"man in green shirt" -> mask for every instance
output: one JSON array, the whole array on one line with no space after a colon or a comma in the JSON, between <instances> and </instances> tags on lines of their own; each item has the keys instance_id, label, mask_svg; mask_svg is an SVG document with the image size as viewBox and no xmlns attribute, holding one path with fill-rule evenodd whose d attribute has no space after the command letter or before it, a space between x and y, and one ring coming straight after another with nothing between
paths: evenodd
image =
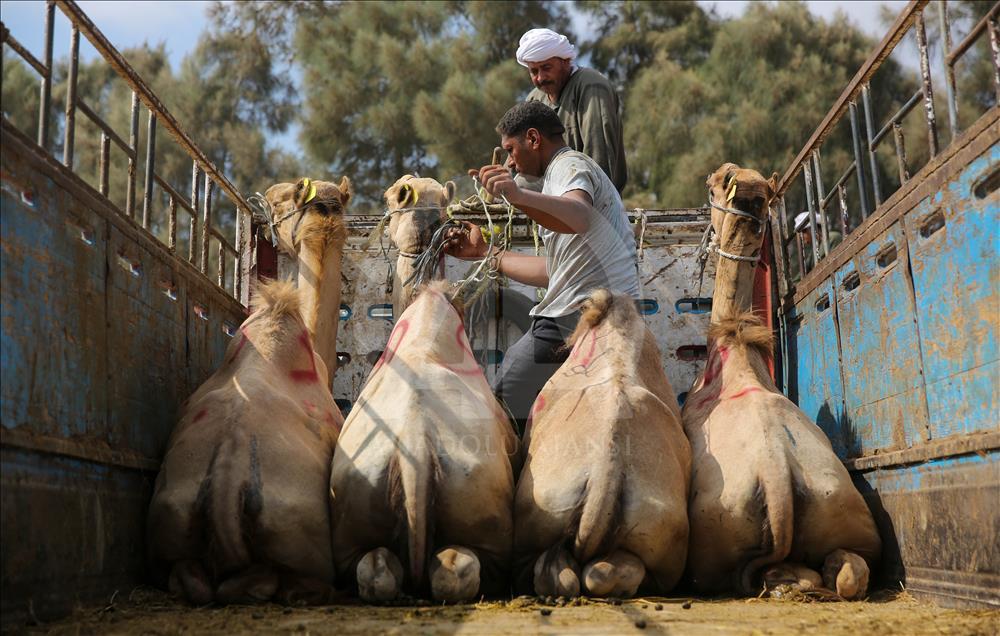
<instances>
[{"instance_id":1,"label":"man in green shirt","mask_svg":"<svg viewBox=\"0 0 1000 636\"><path fill-rule=\"evenodd\" d=\"M531 29L522 36L516 56L519 63L528 68L534 88L527 97L527 101L540 101L555 109L566 129L565 136L568 146L592 158L609 177L620 194L627 183L627 171L623 145L623 138L619 98L609 80L595 70L577 67L574 63L577 53L576 48L564 36L547 29Z\"/></svg>"}]
</instances>

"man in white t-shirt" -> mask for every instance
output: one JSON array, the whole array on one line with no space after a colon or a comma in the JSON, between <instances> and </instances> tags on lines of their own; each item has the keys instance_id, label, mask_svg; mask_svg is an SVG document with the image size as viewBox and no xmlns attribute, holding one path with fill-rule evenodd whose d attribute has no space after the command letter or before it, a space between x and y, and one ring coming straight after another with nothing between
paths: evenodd
<instances>
[{"instance_id":1,"label":"man in white t-shirt","mask_svg":"<svg viewBox=\"0 0 1000 636\"><path fill-rule=\"evenodd\" d=\"M510 154L507 166L491 165L468 172L478 177L489 194L506 199L539 224L547 255L539 256L506 252L491 255L499 272L521 283L547 288L543 300L531 310L532 325L528 332L508 349L492 389L512 413L522 434L534 399L569 354L563 344L576 325L579 304L595 289L602 288L639 298L639 287L634 236L617 189L602 169L589 157L568 147L563 138L565 128L554 110L540 102L521 102L509 110L497 125L502 147ZM452 230L447 253L468 260L487 257L487 245L476 225L467 222L464 230ZM543 179L542 192L530 191L516 184L509 167L521 174Z\"/></svg>"}]
</instances>

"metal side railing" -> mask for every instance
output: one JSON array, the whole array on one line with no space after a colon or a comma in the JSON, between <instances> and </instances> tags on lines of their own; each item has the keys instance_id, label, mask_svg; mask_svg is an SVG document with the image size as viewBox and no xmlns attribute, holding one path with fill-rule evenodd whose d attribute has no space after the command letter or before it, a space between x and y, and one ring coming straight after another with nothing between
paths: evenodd
<instances>
[{"instance_id":1,"label":"metal side railing","mask_svg":"<svg viewBox=\"0 0 1000 636\"><path fill-rule=\"evenodd\" d=\"M52 126L53 40L57 6L70 22L70 46L63 128L62 164L73 170L77 114L83 115L101 131L98 188L101 195L108 197L111 143L115 144L128 159L125 205L118 211L149 232L153 212L155 191L158 187L167 199L167 249L177 254L178 211L186 213L190 238L188 253L178 257L187 259L221 289L243 304L247 305L249 264L250 206L240 192L212 162L183 129L160 99L73 0L49 0L45 10L43 59L39 60L0 23L1 41L41 76L37 144L48 150ZM131 115L127 141L80 97L77 90L81 33L131 89ZM156 171L156 127L162 125L192 160L190 196L182 194ZM235 235L231 241L213 220L213 191L216 187L235 208ZM136 184L140 155L139 141L140 105L145 106L147 113L141 210L137 209ZM209 271L210 253L214 243L217 268L214 279ZM233 263L231 276L226 262Z\"/></svg>"}]
</instances>

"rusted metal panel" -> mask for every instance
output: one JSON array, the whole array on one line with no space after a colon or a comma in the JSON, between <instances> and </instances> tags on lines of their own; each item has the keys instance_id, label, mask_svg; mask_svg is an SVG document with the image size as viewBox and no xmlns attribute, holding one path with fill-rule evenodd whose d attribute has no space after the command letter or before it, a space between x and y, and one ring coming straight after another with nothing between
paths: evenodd
<instances>
[{"instance_id":1,"label":"rusted metal panel","mask_svg":"<svg viewBox=\"0 0 1000 636\"><path fill-rule=\"evenodd\" d=\"M3 540L0 544L0 569L4 590L0 604L4 626L23 625L27 619L45 620L69 613L76 602L91 603L109 599L116 589L123 593L144 579L145 510L152 490L151 476L135 471L122 470L75 459L40 454L30 451L5 447L0 452L0 524L3 530Z\"/></svg>"},{"instance_id":2,"label":"rusted metal panel","mask_svg":"<svg viewBox=\"0 0 1000 636\"><path fill-rule=\"evenodd\" d=\"M1000 606L1000 505L1000 450L995 449L956 457L938 459L907 466L897 466L856 473L854 479L873 512L883 540L883 561L876 575L883 583L897 588L900 582L914 595L953 607Z\"/></svg>"},{"instance_id":3,"label":"rusted metal panel","mask_svg":"<svg viewBox=\"0 0 1000 636\"><path fill-rule=\"evenodd\" d=\"M877 451L909 447L926 440L928 423L919 342L914 316L914 308L908 271L906 238L901 224L897 223L869 244L834 275L837 299L847 418L844 422L848 457L870 455Z\"/></svg>"},{"instance_id":4,"label":"rusted metal panel","mask_svg":"<svg viewBox=\"0 0 1000 636\"><path fill-rule=\"evenodd\" d=\"M794 306L789 317L788 363L789 367L789 396L827 435L836 454L842 459L847 457L847 448L855 445L848 437L847 415L845 411L843 381L839 356L839 338L835 291L831 282L827 281Z\"/></svg>"},{"instance_id":5,"label":"rusted metal panel","mask_svg":"<svg viewBox=\"0 0 1000 636\"><path fill-rule=\"evenodd\" d=\"M911 255L914 288L925 368L930 419L931 437L936 438L988 429L997 430L1000 420L997 380L1000 371L997 335L1000 330L1000 255L998 251L1000 220L1000 191L988 192L987 179L1000 169L1000 144L995 143L992 148L973 161L955 177L905 215L904 219Z\"/></svg>"},{"instance_id":6,"label":"rusted metal panel","mask_svg":"<svg viewBox=\"0 0 1000 636\"><path fill-rule=\"evenodd\" d=\"M104 420L108 408L106 398L106 313L104 299L107 223L101 216L74 202L50 180L31 172L30 165L5 142L2 160L2 222L0 226L0 271L3 301L0 310L2 317L2 424L5 429L29 427L35 432L67 437L84 434ZM73 378L73 382L57 383L59 378Z\"/></svg>"}]
</instances>

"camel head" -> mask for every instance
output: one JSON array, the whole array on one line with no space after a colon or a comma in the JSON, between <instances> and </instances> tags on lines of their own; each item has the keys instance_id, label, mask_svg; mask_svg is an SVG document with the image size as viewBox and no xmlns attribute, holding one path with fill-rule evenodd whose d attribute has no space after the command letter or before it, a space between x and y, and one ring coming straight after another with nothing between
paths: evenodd
<instances>
[{"instance_id":1,"label":"camel head","mask_svg":"<svg viewBox=\"0 0 1000 636\"><path fill-rule=\"evenodd\" d=\"M390 238L397 249L407 253L416 254L427 248L434 230L446 219L445 207L451 202L455 192L455 183L449 180L444 186L434 179L405 175L396 181L384 194L388 211L393 212L389 224L389 232ZM407 210L396 213L395 210Z\"/></svg>"},{"instance_id":2,"label":"camel head","mask_svg":"<svg viewBox=\"0 0 1000 636\"><path fill-rule=\"evenodd\" d=\"M412 274L414 258L429 247L433 233L446 219L445 209L455 195L455 185L451 180L442 185L434 179L405 175L387 189L384 196L390 217L388 225L390 240L399 251L393 287L394 316L398 317L413 298L414 292L412 284L404 287L403 283Z\"/></svg>"},{"instance_id":3,"label":"camel head","mask_svg":"<svg viewBox=\"0 0 1000 636\"><path fill-rule=\"evenodd\" d=\"M725 163L709 176L706 183L709 189L709 199L712 203L711 222L720 247L725 252L749 257L757 255L761 246L772 200L777 186L777 173L767 180L757 171L740 167L732 163ZM731 210L747 214L753 217L739 215ZM719 208L729 208L729 212ZM726 246L738 250L733 251Z\"/></svg>"},{"instance_id":4,"label":"camel head","mask_svg":"<svg viewBox=\"0 0 1000 636\"><path fill-rule=\"evenodd\" d=\"M268 188L264 195L273 210L279 249L296 258L298 267L297 287L301 298L302 317L313 340L315 349L329 369L331 383L337 365L336 354L336 337L339 315L341 276L341 262L346 235L344 210L352 195L352 185L345 175L338 184L303 178L294 183L279 183Z\"/></svg>"}]
</instances>

